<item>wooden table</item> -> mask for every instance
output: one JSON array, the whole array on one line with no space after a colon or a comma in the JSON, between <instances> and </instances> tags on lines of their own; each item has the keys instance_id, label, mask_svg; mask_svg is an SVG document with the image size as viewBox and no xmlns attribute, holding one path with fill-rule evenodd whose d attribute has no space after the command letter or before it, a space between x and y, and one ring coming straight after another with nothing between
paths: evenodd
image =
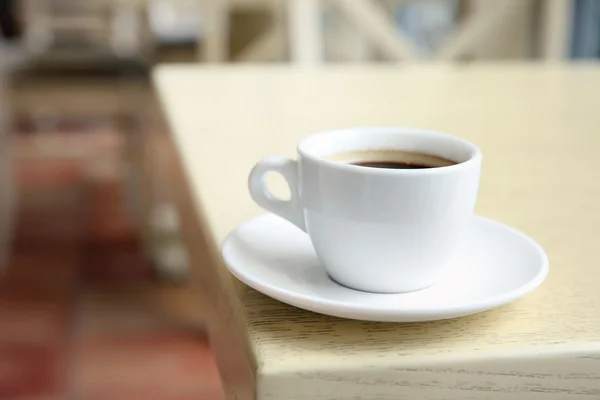
<instances>
[{"instance_id":1,"label":"wooden table","mask_svg":"<svg viewBox=\"0 0 600 400\"><path fill-rule=\"evenodd\" d=\"M591 65L570 66L510 65L391 67L335 67L307 70L284 67L228 67L162 66L154 73L155 81L170 128L176 164L172 176L199 291L209 303L207 316L215 350L230 396L234 390L240 400L252 398L277 400L376 399L600 399L600 391L600 121L600 67ZM485 157L477 213L511 225L535 237L549 253L551 271L548 279L537 291L509 305L474 316L438 322L409 324L379 323L344 320L308 312L277 302L233 280L221 263L218 244L238 224L262 212L251 200L246 187L247 174L255 161L274 152L294 157L297 140L317 130L358 125L389 125L419 127L453 133L479 144Z\"/></svg>"}]
</instances>

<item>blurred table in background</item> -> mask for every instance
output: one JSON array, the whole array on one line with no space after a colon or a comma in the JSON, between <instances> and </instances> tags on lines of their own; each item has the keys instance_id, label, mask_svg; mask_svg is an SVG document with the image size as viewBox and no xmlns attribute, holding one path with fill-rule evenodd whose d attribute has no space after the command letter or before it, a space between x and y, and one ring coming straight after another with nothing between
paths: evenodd
<instances>
[{"instance_id":1,"label":"blurred table in background","mask_svg":"<svg viewBox=\"0 0 600 400\"><path fill-rule=\"evenodd\" d=\"M172 153L170 172L195 281L204 298L208 328L228 390L237 392L237 399L295 399L395 399L399 398L460 399L580 399L600 397L600 299L596 288L600 277L597 232L600 221L600 178L597 153L600 143L600 65L557 66L504 64L469 66L287 68L277 67L213 68L169 65L160 67L153 76L171 129ZM548 279L537 291L509 305L477 315L452 320L412 324L373 323L338 319L298 309L268 298L233 279L222 264L219 247L226 234L238 224L262 212L247 193L247 175L255 162L272 153L295 157L295 144L304 136L323 129L370 125L406 126L450 132L479 144L485 157L477 213L506 223L535 237L548 252L552 269Z\"/></svg>"}]
</instances>

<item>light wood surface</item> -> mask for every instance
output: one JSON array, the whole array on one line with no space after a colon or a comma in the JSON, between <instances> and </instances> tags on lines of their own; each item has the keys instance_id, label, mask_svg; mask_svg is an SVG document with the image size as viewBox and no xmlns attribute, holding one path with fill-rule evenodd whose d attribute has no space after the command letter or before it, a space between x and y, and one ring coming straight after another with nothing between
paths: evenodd
<instances>
[{"instance_id":1,"label":"light wood surface","mask_svg":"<svg viewBox=\"0 0 600 400\"><path fill-rule=\"evenodd\" d=\"M278 67L234 67L160 66L154 76L169 125L181 174L172 179L179 193L187 244L192 248L192 265L198 277L217 279L210 284L201 281L218 319L234 319L233 330L220 333L238 335L235 343L217 350L219 360L238 351L238 361L254 369L257 399L523 399L600 399L600 255L598 248L600 189L600 169L597 164L600 133L600 66L590 65L482 65L472 66L352 67L305 69ZM551 268L548 280L537 291L507 306L470 317L429 323L401 324L350 321L316 314L282 304L242 285L225 272L218 256L218 245L234 226L262 212L252 201L246 188L247 174L257 160L275 152L294 157L296 142L305 135L325 129L360 125L390 125L434 129L455 134L479 144L485 156L477 212L513 226L535 237L548 252ZM227 364L221 364L228 385Z\"/></svg>"}]
</instances>

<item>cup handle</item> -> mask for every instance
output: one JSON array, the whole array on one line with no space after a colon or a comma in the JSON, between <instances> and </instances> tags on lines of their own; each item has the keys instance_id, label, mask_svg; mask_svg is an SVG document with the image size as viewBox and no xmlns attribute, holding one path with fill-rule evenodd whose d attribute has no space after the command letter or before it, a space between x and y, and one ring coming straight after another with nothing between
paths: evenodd
<instances>
[{"instance_id":1,"label":"cup handle","mask_svg":"<svg viewBox=\"0 0 600 400\"><path fill-rule=\"evenodd\" d=\"M290 221L301 229L306 232L306 228L298 191L298 180L297 161L281 156L271 156L262 160L256 164L250 173L248 181L249 189L253 200L262 208ZM276 197L268 188L266 182L266 177L268 172L275 172L281 174L287 182L291 195L290 200L282 200Z\"/></svg>"}]
</instances>

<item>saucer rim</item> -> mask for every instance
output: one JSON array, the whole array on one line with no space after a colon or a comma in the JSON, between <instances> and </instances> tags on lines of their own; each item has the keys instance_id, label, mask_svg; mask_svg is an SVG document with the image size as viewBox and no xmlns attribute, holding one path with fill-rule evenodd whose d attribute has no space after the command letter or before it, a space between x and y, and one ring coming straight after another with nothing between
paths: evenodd
<instances>
[{"instance_id":1,"label":"saucer rim","mask_svg":"<svg viewBox=\"0 0 600 400\"><path fill-rule=\"evenodd\" d=\"M549 258L541 245L528 235L508 225L490 218L474 215L473 217L477 222L491 225L498 229L503 229L523 239L535 249L539 256L541 263L534 278L517 288L505 293L479 300L446 306L419 306L384 308L367 304L356 306L346 302L320 298L318 300L311 296L282 288L269 283L250 278L246 275L238 273L227 253L232 253L227 249L233 246L232 242L238 230L261 219L274 218L281 218L271 213L263 213L248 220L236 226L224 239L221 246L221 257L228 271L243 283L269 297L290 305L318 313L356 319L348 314L369 314L369 318L386 318L391 321L390 317L395 317L403 320L412 318L416 321L449 318L488 310L513 301L531 292L541 285L547 277L549 272ZM379 293L361 292L374 296L400 296L412 293ZM344 286L332 280L334 284L351 291L356 290ZM335 311L323 310L325 307L334 309Z\"/></svg>"}]
</instances>

